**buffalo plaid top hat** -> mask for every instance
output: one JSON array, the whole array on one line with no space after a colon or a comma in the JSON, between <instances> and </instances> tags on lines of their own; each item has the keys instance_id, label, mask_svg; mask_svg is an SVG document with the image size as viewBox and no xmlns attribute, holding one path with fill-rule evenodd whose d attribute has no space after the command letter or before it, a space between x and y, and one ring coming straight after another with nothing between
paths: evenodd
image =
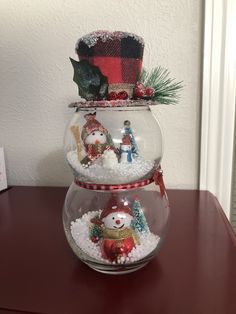
<instances>
[{"instance_id":1,"label":"buffalo plaid top hat","mask_svg":"<svg viewBox=\"0 0 236 314\"><path fill-rule=\"evenodd\" d=\"M144 42L142 38L134 34L123 32L95 31L79 39L76 45L76 52L78 55L80 62L87 62L91 67L91 71L94 71L96 66L99 70L95 73L98 75L102 75L103 83L107 84L107 88L106 95L112 95L111 92L123 92L123 95L127 95L127 97L132 98L135 84L139 79L141 74L143 53L144 47ZM100 98L97 98L95 93L95 99L91 96L88 100L97 100L106 98L101 93ZM76 61L71 59L74 69L76 65ZM85 77L89 80L88 75L87 73Z\"/></svg>"},{"instance_id":2,"label":"buffalo plaid top hat","mask_svg":"<svg viewBox=\"0 0 236 314\"><path fill-rule=\"evenodd\" d=\"M142 69L142 63L144 48L144 42L142 38L134 34L125 32L117 31L113 32L107 31L95 31L82 37L77 41L75 49L79 59L79 62L70 58L74 71L73 81L78 85L79 96L87 101L80 100L69 105L69 107L77 107L82 108L86 107L133 106L138 105L143 106L148 105L142 101L147 101L153 104L174 104L178 103L179 93L183 87L181 82L177 82L169 76L169 70L159 66L149 71Z\"/></svg>"}]
</instances>

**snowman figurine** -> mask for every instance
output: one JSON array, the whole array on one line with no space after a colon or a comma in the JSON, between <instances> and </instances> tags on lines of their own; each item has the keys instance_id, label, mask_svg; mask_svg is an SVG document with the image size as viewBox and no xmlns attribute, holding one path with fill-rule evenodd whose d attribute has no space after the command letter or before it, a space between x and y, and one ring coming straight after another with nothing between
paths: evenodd
<instances>
[{"instance_id":1,"label":"snowman figurine","mask_svg":"<svg viewBox=\"0 0 236 314\"><path fill-rule=\"evenodd\" d=\"M132 211L128 205L128 202L116 202L113 200L111 200L108 206L102 212L100 218L103 224L103 228L101 244L101 249L103 258L107 259L112 262L116 262L118 263L124 261L125 259L135 246L139 244L139 239L136 233L131 227L131 222L133 219L133 215Z\"/></svg>"},{"instance_id":2,"label":"snowman figurine","mask_svg":"<svg viewBox=\"0 0 236 314\"><path fill-rule=\"evenodd\" d=\"M130 136L128 135L124 135L122 139L122 142L120 146L120 163L131 163L133 160L132 154L132 150Z\"/></svg>"},{"instance_id":3,"label":"snowman figurine","mask_svg":"<svg viewBox=\"0 0 236 314\"><path fill-rule=\"evenodd\" d=\"M106 128L102 126L102 124L97 120L96 119L96 113L92 113L94 114L88 114L84 116L87 122L86 123L83 127L82 134L81 132L81 137L83 141L86 153L86 157L81 161L81 164L88 166L100 157L101 157L104 152L111 149L114 151L115 147L112 139L111 136Z\"/></svg>"}]
</instances>

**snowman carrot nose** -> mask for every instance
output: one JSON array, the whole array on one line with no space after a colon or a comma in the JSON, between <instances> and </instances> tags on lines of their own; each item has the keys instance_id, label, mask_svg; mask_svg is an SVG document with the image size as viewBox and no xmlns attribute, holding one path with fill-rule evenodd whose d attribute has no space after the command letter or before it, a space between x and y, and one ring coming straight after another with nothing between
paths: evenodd
<instances>
[{"instance_id":1,"label":"snowman carrot nose","mask_svg":"<svg viewBox=\"0 0 236 314\"><path fill-rule=\"evenodd\" d=\"M101 141L97 140L96 139L95 144L100 144L100 142Z\"/></svg>"},{"instance_id":2,"label":"snowman carrot nose","mask_svg":"<svg viewBox=\"0 0 236 314\"><path fill-rule=\"evenodd\" d=\"M115 220L116 224L120 225L118 224L120 224L120 220L116 220L116 222Z\"/></svg>"}]
</instances>

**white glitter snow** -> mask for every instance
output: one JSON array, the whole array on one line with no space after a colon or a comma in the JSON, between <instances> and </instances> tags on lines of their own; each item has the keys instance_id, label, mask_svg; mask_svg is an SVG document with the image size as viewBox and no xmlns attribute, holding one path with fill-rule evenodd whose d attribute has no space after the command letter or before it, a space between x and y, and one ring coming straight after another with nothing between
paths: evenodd
<instances>
[{"instance_id":1,"label":"white glitter snow","mask_svg":"<svg viewBox=\"0 0 236 314\"><path fill-rule=\"evenodd\" d=\"M124 32L119 31L113 32L102 30L98 30L85 35L77 41L76 45L76 49L77 51L80 42L82 41L90 48L96 45L96 44L99 39L103 42L105 42L111 40L117 39L121 40L123 38L132 37L137 41L143 46L144 46L144 43L143 38L137 35L132 33Z\"/></svg>"},{"instance_id":2,"label":"white glitter snow","mask_svg":"<svg viewBox=\"0 0 236 314\"><path fill-rule=\"evenodd\" d=\"M95 211L89 212L85 214L80 218L75 221L71 222L71 233L74 240L77 245L80 249L91 257L100 261L101 262L108 263L112 264L113 263L103 258L102 257L100 246L99 242L97 243L92 242L89 238L89 230L90 220L97 215L100 215L101 211ZM133 250L129 253L127 257L122 257L118 262L119 264L130 263L134 262L146 257L150 253L156 248L160 239L159 237L150 232L144 233L138 233L140 240L140 244L133 248ZM114 265L117 262L113 262Z\"/></svg>"},{"instance_id":3,"label":"white glitter snow","mask_svg":"<svg viewBox=\"0 0 236 314\"><path fill-rule=\"evenodd\" d=\"M108 150L104 151L104 152L102 156L102 161L103 167L108 169L112 169L118 165L118 160L116 155L114 151L112 150Z\"/></svg>"},{"instance_id":4,"label":"white glitter snow","mask_svg":"<svg viewBox=\"0 0 236 314\"><path fill-rule=\"evenodd\" d=\"M99 243L95 243L90 240L89 237L89 230L90 220L97 215L101 213L101 211L92 211L94 212L89 212L83 215L80 219L76 219L76 221L75 222L71 222L71 233L74 240L79 248L86 253L91 257L99 260L103 262L107 263L108 261L102 258L101 252L100 248Z\"/></svg>"},{"instance_id":5,"label":"white glitter snow","mask_svg":"<svg viewBox=\"0 0 236 314\"><path fill-rule=\"evenodd\" d=\"M79 175L80 181L89 182L108 184L115 184L130 183L137 180L141 179L149 173L154 167L154 163L150 160L145 160L141 158L134 159L132 163L119 163L114 165L114 169L106 168L99 164L94 164L87 168L83 167L78 159L76 150L67 152L67 160L69 164L75 172Z\"/></svg>"}]
</instances>

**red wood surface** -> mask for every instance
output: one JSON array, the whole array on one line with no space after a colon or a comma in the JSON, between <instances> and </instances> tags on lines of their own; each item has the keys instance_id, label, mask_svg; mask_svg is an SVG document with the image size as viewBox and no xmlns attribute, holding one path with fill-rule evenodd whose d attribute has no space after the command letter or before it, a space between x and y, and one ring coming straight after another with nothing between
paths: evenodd
<instances>
[{"instance_id":1,"label":"red wood surface","mask_svg":"<svg viewBox=\"0 0 236 314\"><path fill-rule=\"evenodd\" d=\"M101 274L92 270L78 260L68 245L64 233L62 223L62 207L66 192L66 188L42 187L14 187L0 194L0 314L21 312L25 313L86 314L107 314L219 314L236 314L236 243L235 236L215 198L208 192L173 190L168 191L171 207L170 223L168 233L164 243L156 258L144 268L136 272L126 275L114 276Z\"/></svg>"}]
</instances>

